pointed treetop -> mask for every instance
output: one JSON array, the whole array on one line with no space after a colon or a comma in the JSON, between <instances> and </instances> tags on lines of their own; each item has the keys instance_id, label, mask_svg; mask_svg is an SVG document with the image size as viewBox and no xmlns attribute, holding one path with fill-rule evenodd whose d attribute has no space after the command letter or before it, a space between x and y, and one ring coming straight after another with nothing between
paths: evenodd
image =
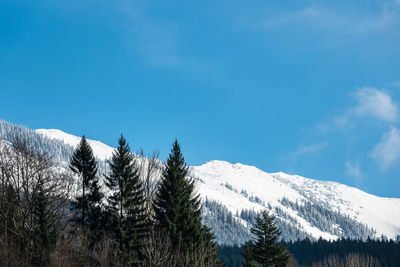
<instances>
[{"instance_id":1,"label":"pointed treetop","mask_svg":"<svg viewBox=\"0 0 400 267\"><path fill-rule=\"evenodd\" d=\"M181 151L180 144L179 144L177 139L175 139L175 142L174 140L172 151L179 151L180 152Z\"/></svg>"},{"instance_id":2,"label":"pointed treetop","mask_svg":"<svg viewBox=\"0 0 400 267\"><path fill-rule=\"evenodd\" d=\"M119 147L124 147L128 148L129 151L129 144L127 144L127 142L122 133L121 134L121 135L119 139L118 140Z\"/></svg>"},{"instance_id":3,"label":"pointed treetop","mask_svg":"<svg viewBox=\"0 0 400 267\"><path fill-rule=\"evenodd\" d=\"M86 135L82 135L81 139L78 145L78 147L84 147L89 146L88 142L85 136Z\"/></svg>"},{"instance_id":4,"label":"pointed treetop","mask_svg":"<svg viewBox=\"0 0 400 267\"><path fill-rule=\"evenodd\" d=\"M72 156L70 160L70 168L74 173L78 173L87 172L87 173L83 175L89 175L89 172L92 177L91 179L93 179L97 172L97 162L94 155L93 151L84 134L81 139L79 144L76 147ZM86 170L83 170L87 168L90 168Z\"/></svg>"},{"instance_id":5,"label":"pointed treetop","mask_svg":"<svg viewBox=\"0 0 400 267\"><path fill-rule=\"evenodd\" d=\"M176 138L175 140L167 161L167 162L173 163L172 162L176 163L171 165L183 166L186 167L185 161L181 151L181 147Z\"/></svg>"},{"instance_id":6,"label":"pointed treetop","mask_svg":"<svg viewBox=\"0 0 400 267\"><path fill-rule=\"evenodd\" d=\"M86 135L82 135L82 137L80 141L80 142L77 147L81 150L85 150L93 154L93 153L92 149L85 136Z\"/></svg>"},{"instance_id":7,"label":"pointed treetop","mask_svg":"<svg viewBox=\"0 0 400 267\"><path fill-rule=\"evenodd\" d=\"M113 157L118 157L125 156L131 160L133 157L131 153L129 145L127 142L127 141L123 135L121 134L120 138L118 140L118 147L114 150Z\"/></svg>"}]
</instances>

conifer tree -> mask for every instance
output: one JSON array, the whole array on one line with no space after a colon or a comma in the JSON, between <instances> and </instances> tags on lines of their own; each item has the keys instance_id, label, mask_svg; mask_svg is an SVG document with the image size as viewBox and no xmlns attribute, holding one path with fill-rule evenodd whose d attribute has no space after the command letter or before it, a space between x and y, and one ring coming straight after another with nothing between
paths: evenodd
<instances>
[{"instance_id":1,"label":"conifer tree","mask_svg":"<svg viewBox=\"0 0 400 267\"><path fill-rule=\"evenodd\" d=\"M50 210L51 208L49 204L48 198L42 183L41 182L38 186L36 195L33 202L33 208L32 212L34 223L33 236L33 240L35 243L35 248L33 258L32 260L35 266L44 266L48 263L51 251L54 247L56 243L57 239L57 233L58 229L55 221L56 219Z\"/></svg>"},{"instance_id":2,"label":"conifer tree","mask_svg":"<svg viewBox=\"0 0 400 267\"><path fill-rule=\"evenodd\" d=\"M181 248L185 250L190 250L199 245L201 238L201 209L199 195L194 195L194 180L187 177L188 172L188 168L185 163L184 158L181 152L180 146L176 139L164 168L154 204L155 217L160 227L169 234L172 244L177 248Z\"/></svg>"},{"instance_id":3,"label":"conifer tree","mask_svg":"<svg viewBox=\"0 0 400 267\"><path fill-rule=\"evenodd\" d=\"M102 237L102 232L101 204L103 196L102 192L100 191L99 178L97 174L98 169L96 160L92 150L84 135L76 148L70 160L69 168L80 177L81 183L80 193L72 203L72 210L74 211L75 215L74 223L89 235L90 245L91 246Z\"/></svg>"},{"instance_id":4,"label":"conifer tree","mask_svg":"<svg viewBox=\"0 0 400 267\"><path fill-rule=\"evenodd\" d=\"M110 169L110 173L106 178L106 185L109 189L111 194L108 198L107 212L111 215L112 220L109 224L109 230L113 234L117 244L119 252L122 257L122 265L131 264L138 264L142 259L141 250L143 245L142 241L148 233L148 226L146 220L144 190L142 182L140 181L139 174L129 147L122 134L118 141L118 147L113 154L113 158L109 161Z\"/></svg>"},{"instance_id":5,"label":"conifer tree","mask_svg":"<svg viewBox=\"0 0 400 267\"><path fill-rule=\"evenodd\" d=\"M253 239L245 244L244 257L244 266L260 266L265 267L286 266L289 259L289 254L284 246L283 246L278 243L278 239L280 235L280 231L275 226L274 221L274 217L266 211L262 211L260 216L256 220L255 224L251 229L251 233L254 235Z\"/></svg>"},{"instance_id":6,"label":"conifer tree","mask_svg":"<svg viewBox=\"0 0 400 267\"><path fill-rule=\"evenodd\" d=\"M203 260L203 265L206 266L225 266L225 264L224 260L220 260L219 254L219 250L216 242L215 241L215 237L211 230L212 230L210 226L204 225L203 224L202 229L202 242L201 246L203 247L203 251L204 255Z\"/></svg>"},{"instance_id":7,"label":"conifer tree","mask_svg":"<svg viewBox=\"0 0 400 267\"><path fill-rule=\"evenodd\" d=\"M175 250L179 250L190 258L192 258L192 263L199 259L194 258L199 256L205 264L214 266L217 262L218 256L216 245L213 240L214 238L210 228L201 224L201 211L200 196L195 194L195 183L194 179L188 177L188 167L185 162L179 143L175 140L173 147L165 165L154 203L155 218L158 225L162 230L167 232Z\"/></svg>"}]
</instances>

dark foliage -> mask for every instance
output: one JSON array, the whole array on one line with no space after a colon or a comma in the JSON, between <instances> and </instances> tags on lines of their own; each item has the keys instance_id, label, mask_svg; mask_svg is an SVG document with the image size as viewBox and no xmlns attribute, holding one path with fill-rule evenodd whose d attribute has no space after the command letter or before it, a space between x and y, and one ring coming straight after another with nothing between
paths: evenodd
<instances>
[{"instance_id":1,"label":"dark foliage","mask_svg":"<svg viewBox=\"0 0 400 267\"><path fill-rule=\"evenodd\" d=\"M68 196L68 189L70 184L68 175L61 171L55 172L53 163L48 155L36 150L33 144L26 139L15 139L12 145L0 139L0 253L1 265L8 266L46 266L51 260L51 255L55 248L60 233L66 224L67 220L66 204Z\"/></svg>"},{"instance_id":2,"label":"dark foliage","mask_svg":"<svg viewBox=\"0 0 400 267\"><path fill-rule=\"evenodd\" d=\"M225 262L227 267L238 267L242 266L243 262L243 260L242 255L244 246L240 246L232 245L234 246L226 245L220 245L219 247L219 251L220 259L224 261Z\"/></svg>"},{"instance_id":3,"label":"dark foliage","mask_svg":"<svg viewBox=\"0 0 400 267\"><path fill-rule=\"evenodd\" d=\"M201 208L199 195L194 195L195 183L193 179L188 178L188 168L185 163L184 158L181 152L180 146L176 140L163 170L161 181L156 195L156 199L154 205L155 216L159 226L169 233L172 242L175 246L188 251L198 246L201 239L202 230L201 223Z\"/></svg>"},{"instance_id":4,"label":"dark foliage","mask_svg":"<svg viewBox=\"0 0 400 267\"><path fill-rule=\"evenodd\" d=\"M279 229L275 226L274 221L274 217L267 212L269 211L262 211L260 216L257 218L255 223L251 229L251 233L253 234L253 239L245 244L245 247L243 255L244 261L244 266L255 266L259 265L264 267L269 266L286 266L289 258L289 255L285 247L278 243L280 233Z\"/></svg>"},{"instance_id":5,"label":"dark foliage","mask_svg":"<svg viewBox=\"0 0 400 267\"><path fill-rule=\"evenodd\" d=\"M76 227L88 234L90 242L93 243L97 241L101 238L102 234L101 205L103 195L100 190L97 163L90 146L84 135L76 148L70 160L69 166L72 172L76 174L80 180L80 186L79 195L72 201L71 208L74 214L73 221Z\"/></svg>"},{"instance_id":6,"label":"dark foliage","mask_svg":"<svg viewBox=\"0 0 400 267\"><path fill-rule=\"evenodd\" d=\"M142 182L139 178L139 174L129 147L125 138L121 135L118 141L118 147L113 154L112 158L109 162L111 172L106 178L106 185L111 193L108 198L107 213L110 219L108 226L108 230L112 235L115 238L123 264L138 264L142 259L141 250L143 246L143 240L148 234L148 224L146 219L144 190Z\"/></svg>"},{"instance_id":7,"label":"dark foliage","mask_svg":"<svg viewBox=\"0 0 400 267\"><path fill-rule=\"evenodd\" d=\"M368 255L377 259L381 266L399 266L400 260L400 243L392 240L380 240L368 239L365 241L360 240L340 239L336 241L329 241L320 239L316 242L312 242L308 239L300 241L292 242L287 243L288 248L297 260L300 265L310 265L313 263L321 261L331 255L334 255L342 258L351 253L356 253L362 255Z\"/></svg>"},{"instance_id":8,"label":"dark foliage","mask_svg":"<svg viewBox=\"0 0 400 267\"><path fill-rule=\"evenodd\" d=\"M376 259L380 266L396 267L399 266L400 258L400 242L396 242L392 240L380 240L368 239L364 241L360 240L340 239L336 241L329 241L321 239L315 242L308 239L304 240L284 243L288 248L289 252L292 253L300 266L311 266L324 261L329 258L344 259L349 255L360 255L364 257L370 257ZM244 250L244 246L229 246L221 245L219 248L221 258L225 260L227 267L231 267L241 266L242 258L242 254Z\"/></svg>"},{"instance_id":9,"label":"dark foliage","mask_svg":"<svg viewBox=\"0 0 400 267\"><path fill-rule=\"evenodd\" d=\"M57 241L57 237L59 229L57 229L56 219L51 212L51 206L50 206L42 183L38 187L37 195L35 197L33 203L33 211L32 211L34 223L33 240L35 244L35 249L33 253L33 259L32 261L34 265L43 266L49 263L50 257L50 252L53 251Z\"/></svg>"},{"instance_id":10,"label":"dark foliage","mask_svg":"<svg viewBox=\"0 0 400 267\"><path fill-rule=\"evenodd\" d=\"M170 239L174 250L178 250L192 258L192 264L196 259L192 256L198 253L199 248L205 251L208 258L202 260L209 264L215 264L218 257L216 245L213 241L214 237L209 227L201 225L201 207L199 195L195 195L195 180L188 177L188 168L185 163L180 146L176 140L165 165L154 203L154 209L157 226L168 233Z\"/></svg>"}]
</instances>

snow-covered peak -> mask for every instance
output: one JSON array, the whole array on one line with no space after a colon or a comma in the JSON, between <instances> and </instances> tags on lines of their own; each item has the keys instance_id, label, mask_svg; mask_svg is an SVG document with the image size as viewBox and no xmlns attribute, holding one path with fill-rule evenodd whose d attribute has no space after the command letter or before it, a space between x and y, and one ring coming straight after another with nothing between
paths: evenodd
<instances>
[{"instance_id":1,"label":"snow-covered peak","mask_svg":"<svg viewBox=\"0 0 400 267\"><path fill-rule=\"evenodd\" d=\"M49 138L63 141L66 144L71 146L75 148L79 143L81 139L81 137L79 137L69 134L57 129L38 129L34 131L38 133L39 133ZM87 139L88 143L89 143L93 150L94 155L99 159L101 160L105 160L111 158L114 148L111 147L99 141Z\"/></svg>"},{"instance_id":2,"label":"snow-covered peak","mask_svg":"<svg viewBox=\"0 0 400 267\"><path fill-rule=\"evenodd\" d=\"M258 211L265 208L269 204L273 207L279 207L300 221L297 213L287 209L280 201L285 198L293 202L304 203L304 201L311 201L322 204L329 209L350 217L375 229L377 236L384 235L390 238L394 238L400 234L400 199L378 197L367 193L356 188L329 181L320 181L295 175L290 175L282 172L274 173L267 173L255 167L238 163L234 164L223 161L212 161L192 168L193 176L198 178L200 182L200 195L224 204L234 214L241 210L248 209ZM317 228L305 224L303 226L305 230L317 238L320 236L329 239L334 237L320 232Z\"/></svg>"}]
</instances>

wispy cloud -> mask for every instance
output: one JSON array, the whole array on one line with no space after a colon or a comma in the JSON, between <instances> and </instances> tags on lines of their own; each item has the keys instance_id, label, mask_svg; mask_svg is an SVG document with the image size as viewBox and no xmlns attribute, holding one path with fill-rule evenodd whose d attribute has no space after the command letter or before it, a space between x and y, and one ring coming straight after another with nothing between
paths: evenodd
<instances>
[{"instance_id":1,"label":"wispy cloud","mask_svg":"<svg viewBox=\"0 0 400 267\"><path fill-rule=\"evenodd\" d=\"M400 113L398 104L394 101L391 95L385 90L372 87L362 87L354 92L356 103L353 105L342 109L332 118L324 122L318 124L315 129L320 133L323 134L339 129L350 129L355 128L359 120L364 117L372 117L379 121L382 121L390 124L397 123L399 120Z\"/></svg>"},{"instance_id":2,"label":"wispy cloud","mask_svg":"<svg viewBox=\"0 0 400 267\"><path fill-rule=\"evenodd\" d=\"M379 89L372 87L362 87L354 92L355 101L353 105L344 108L338 112L336 116L316 125L313 132L317 132L322 136L326 137L333 133L337 133L338 130L343 131L346 142L351 144L357 137L356 127L361 124L361 119L366 118L374 118L369 122L371 129L376 126L372 121L380 122L380 126L389 127L389 130L383 134L380 140L371 141L373 149L368 154L359 155L360 158L368 157L376 161L381 170L385 171L400 163L400 133L399 126L400 116L398 103L394 100L390 93L384 89ZM363 173L359 162L352 162L348 161L344 163L347 175L356 178L360 181L363 177ZM315 145L309 146L300 146L292 155L300 155L305 154L308 152L317 151L320 146ZM352 131L350 137L347 135L350 130ZM376 128L381 130L381 127Z\"/></svg>"},{"instance_id":3,"label":"wispy cloud","mask_svg":"<svg viewBox=\"0 0 400 267\"><path fill-rule=\"evenodd\" d=\"M325 148L329 145L328 142L324 142L322 143L316 143L305 145L303 144L299 146L298 147L293 153L292 151L292 156L296 158L297 157L307 154L312 154L316 153Z\"/></svg>"},{"instance_id":4,"label":"wispy cloud","mask_svg":"<svg viewBox=\"0 0 400 267\"><path fill-rule=\"evenodd\" d=\"M351 43L360 39L365 36L375 33L386 33L396 31L400 26L400 6L399 1L382 1L377 4L378 6L374 8L374 12L365 12L361 8L356 10L336 5L317 3L299 8L298 10L279 13L275 16L270 16L261 19L257 26L266 31L272 30L281 27L285 27L294 28L306 32L315 33L319 36L318 40L325 46L336 46Z\"/></svg>"},{"instance_id":5,"label":"wispy cloud","mask_svg":"<svg viewBox=\"0 0 400 267\"><path fill-rule=\"evenodd\" d=\"M393 122L397 121L399 113L398 107L396 103L395 104L390 95L386 92L382 90L378 90L372 87L364 87L356 92L356 96L358 101L358 105L354 108L355 114L360 116L365 115L369 115L388 122Z\"/></svg>"},{"instance_id":6,"label":"wispy cloud","mask_svg":"<svg viewBox=\"0 0 400 267\"><path fill-rule=\"evenodd\" d=\"M389 169L400 161L400 133L397 128L393 127L391 130L383 135L380 141L372 151L370 154L372 158L378 161L382 169L385 170Z\"/></svg>"},{"instance_id":7,"label":"wispy cloud","mask_svg":"<svg viewBox=\"0 0 400 267\"><path fill-rule=\"evenodd\" d=\"M345 164L347 174L351 177L355 178L359 181L361 181L363 177L363 173L361 169L360 164L357 160L357 162L353 164L352 162L348 161Z\"/></svg>"},{"instance_id":8,"label":"wispy cloud","mask_svg":"<svg viewBox=\"0 0 400 267\"><path fill-rule=\"evenodd\" d=\"M342 10L325 5L315 4L301 8L296 11L293 11L282 14L278 17L266 19L264 25L268 27L273 27L291 23L306 22L314 22L318 21L319 23L313 26L332 30L339 27L347 25L342 31L351 31L354 33L361 33L379 30L384 30L389 27L397 25L400 21L400 16L399 12L400 6L399 1L382 1L379 9L374 13L363 14L352 12L342 12Z\"/></svg>"}]
</instances>

